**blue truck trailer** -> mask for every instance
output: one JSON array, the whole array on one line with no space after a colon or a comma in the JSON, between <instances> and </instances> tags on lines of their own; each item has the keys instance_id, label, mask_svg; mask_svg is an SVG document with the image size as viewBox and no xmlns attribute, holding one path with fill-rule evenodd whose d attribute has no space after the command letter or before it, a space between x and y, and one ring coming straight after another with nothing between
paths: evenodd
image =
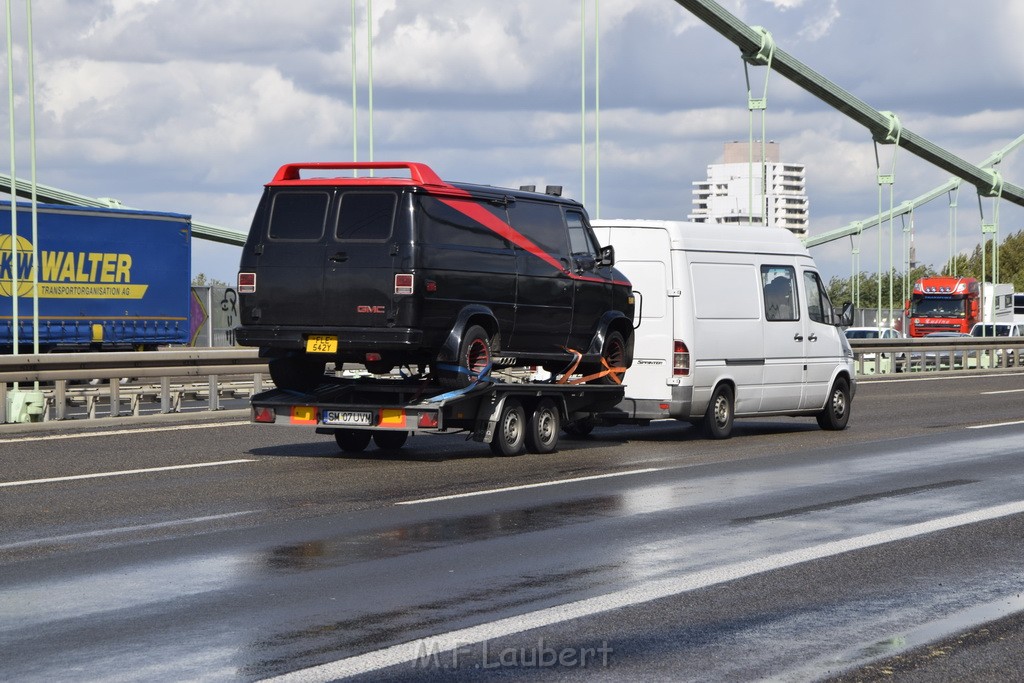
<instances>
[{"instance_id":1,"label":"blue truck trailer","mask_svg":"<svg viewBox=\"0 0 1024 683\"><path fill-rule=\"evenodd\" d=\"M150 350L162 345L189 344L191 334L190 320L191 216L179 214L122 209L99 209L47 204L37 204L38 338L41 353L94 350ZM19 354L32 353L34 337L31 204L17 202L16 240L12 240L11 202L0 202L0 353L11 353L16 330ZM17 285L17 316L15 309L15 281Z\"/></svg>"}]
</instances>

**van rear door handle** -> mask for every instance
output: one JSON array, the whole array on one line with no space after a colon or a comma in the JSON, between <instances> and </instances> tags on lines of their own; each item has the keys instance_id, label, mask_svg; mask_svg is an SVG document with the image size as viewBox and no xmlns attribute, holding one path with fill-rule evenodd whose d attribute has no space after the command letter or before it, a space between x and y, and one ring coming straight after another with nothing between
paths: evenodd
<instances>
[{"instance_id":1,"label":"van rear door handle","mask_svg":"<svg viewBox=\"0 0 1024 683\"><path fill-rule=\"evenodd\" d=\"M794 336L794 341L800 342L804 340L804 336L797 332Z\"/></svg>"},{"instance_id":2,"label":"van rear door handle","mask_svg":"<svg viewBox=\"0 0 1024 683\"><path fill-rule=\"evenodd\" d=\"M809 335L808 340L811 342L816 342L818 338L817 337L817 336L813 333Z\"/></svg>"},{"instance_id":3,"label":"van rear door handle","mask_svg":"<svg viewBox=\"0 0 1024 683\"><path fill-rule=\"evenodd\" d=\"M334 262L344 262L348 260L348 256L346 252L340 251L330 257L330 260Z\"/></svg>"}]
</instances>

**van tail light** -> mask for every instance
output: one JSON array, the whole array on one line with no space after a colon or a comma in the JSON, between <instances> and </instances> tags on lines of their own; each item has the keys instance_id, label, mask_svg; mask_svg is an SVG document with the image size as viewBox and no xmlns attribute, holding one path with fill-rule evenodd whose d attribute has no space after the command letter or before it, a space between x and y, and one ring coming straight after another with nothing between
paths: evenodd
<instances>
[{"instance_id":1,"label":"van tail light","mask_svg":"<svg viewBox=\"0 0 1024 683\"><path fill-rule=\"evenodd\" d=\"M685 343L679 340L674 340L673 363L673 376L688 376L690 371L690 355Z\"/></svg>"},{"instance_id":2,"label":"van tail light","mask_svg":"<svg viewBox=\"0 0 1024 683\"><path fill-rule=\"evenodd\" d=\"M238 272L237 285L238 293L243 294L251 294L256 292L256 274L247 272Z\"/></svg>"},{"instance_id":3,"label":"van tail light","mask_svg":"<svg viewBox=\"0 0 1024 683\"><path fill-rule=\"evenodd\" d=\"M395 295L409 295L413 294L413 274L395 274Z\"/></svg>"}]
</instances>

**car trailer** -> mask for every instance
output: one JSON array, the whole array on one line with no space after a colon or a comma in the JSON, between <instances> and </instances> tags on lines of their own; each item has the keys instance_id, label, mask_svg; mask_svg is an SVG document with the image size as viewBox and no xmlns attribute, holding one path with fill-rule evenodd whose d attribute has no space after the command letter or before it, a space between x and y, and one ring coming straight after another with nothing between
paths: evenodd
<instances>
[{"instance_id":1,"label":"car trailer","mask_svg":"<svg viewBox=\"0 0 1024 683\"><path fill-rule=\"evenodd\" d=\"M562 426L613 408L625 396L622 384L576 384L541 381L515 382L500 381L485 375L464 388L449 390L427 377L329 377L309 394L280 388L262 392L250 398L253 423L313 427L318 434L333 434L340 448L346 452L361 452L373 441L378 448L389 450L401 448L411 434L468 433L473 440L487 443L495 455L512 456L525 452L548 453L556 450Z\"/></svg>"}]
</instances>

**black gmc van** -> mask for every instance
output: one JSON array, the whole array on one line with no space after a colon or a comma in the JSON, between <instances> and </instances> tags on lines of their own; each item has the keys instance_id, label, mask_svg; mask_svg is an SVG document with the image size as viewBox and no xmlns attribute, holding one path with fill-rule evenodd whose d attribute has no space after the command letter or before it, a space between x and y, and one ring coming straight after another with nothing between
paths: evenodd
<instances>
[{"instance_id":1,"label":"black gmc van","mask_svg":"<svg viewBox=\"0 0 1024 683\"><path fill-rule=\"evenodd\" d=\"M286 163L266 186L241 256L238 284L241 324L236 333L239 344L260 347L277 387L308 392L322 380L326 363L362 363L372 373L383 374L398 366L427 368L448 386L463 386L487 367L537 365L562 373L578 360L576 374L597 375L596 381L617 382L632 360L634 303L630 283L615 268L612 248L599 246L580 203L548 194L442 181L427 165L406 162ZM409 177L325 177L325 172L402 169Z\"/></svg>"}]
</instances>

